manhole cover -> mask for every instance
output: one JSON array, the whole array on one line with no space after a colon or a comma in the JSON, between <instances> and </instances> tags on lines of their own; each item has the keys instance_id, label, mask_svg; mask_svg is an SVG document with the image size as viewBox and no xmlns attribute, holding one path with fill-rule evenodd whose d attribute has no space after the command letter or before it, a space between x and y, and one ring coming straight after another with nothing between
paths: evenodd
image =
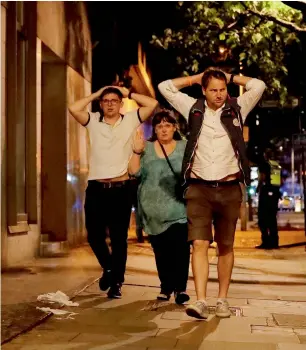
<instances>
[{"instance_id":1,"label":"manhole cover","mask_svg":"<svg viewBox=\"0 0 306 350\"><path fill-rule=\"evenodd\" d=\"M146 305L142 310L143 311L148 311L169 312L185 312L185 310L186 306L182 305L178 305L173 303L161 301L149 301ZM243 316L242 311L242 309L238 307L230 307L230 309L232 316ZM215 314L215 306L209 306L209 313L211 314Z\"/></svg>"}]
</instances>

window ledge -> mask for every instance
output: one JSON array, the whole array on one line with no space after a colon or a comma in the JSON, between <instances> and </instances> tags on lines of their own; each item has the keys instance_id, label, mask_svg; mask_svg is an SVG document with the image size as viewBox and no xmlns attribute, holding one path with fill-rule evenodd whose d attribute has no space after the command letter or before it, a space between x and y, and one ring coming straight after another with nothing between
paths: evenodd
<instances>
[{"instance_id":1,"label":"window ledge","mask_svg":"<svg viewBox=\"0 0 306 350\"><path fill-rule=\"evenodd\" d=\"M15 235L24 235L28 234L28 231L30 231L30 228L27 222L20 222L16 224L18 225L14 225L8 226L8 235L12 236Z\"/></svg>"}]
</instances>

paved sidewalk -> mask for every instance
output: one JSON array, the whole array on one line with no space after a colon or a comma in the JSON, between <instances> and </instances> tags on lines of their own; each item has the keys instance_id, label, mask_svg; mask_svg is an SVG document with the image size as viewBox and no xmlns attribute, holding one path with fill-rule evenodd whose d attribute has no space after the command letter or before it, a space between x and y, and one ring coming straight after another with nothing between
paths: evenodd
<instances>
[{"instance_id":1,"label":"paved sidewalk","mask_svg":"<svg viewBox=\"0 0 306 350\"><path fill-rule=\"evenodd\" d=\"M6 341L31 328L48 316L40 310L36 310L36 306L46 306L36 301L38 295L60 290L65 293L70 297L72 297L96 280L101 272L95 258L88 247L83 247L72 250L70 255L66 257L50 258L38 258L32 261L28 262L23 266L2 271L1 276L1 343Z\"/></svg>"},{"instance_id":2,"label":"paved sidewalk","mask_svg":"<svg viewBox=\"0 0 306 350\"><path fill-rule=\"evenodd\" d=\"M229 300L234 315L229 319L219 319L213 314L218 285L216 281L216 263L215 250L210 248L210 281L208 287L209 303L212 313L207 321L199 321L189 318L184 311L184 306L177 306L172 302L157 303L155 299L159 291L158 287L159 283L156 273L152 251L148 244L130 244L126 280L123 288L124 297L120 300L109 300L98 288L97 282L92 284L73 299L80 303L80 307L62 308L66 310L78 313L71 319L61 316L53 316L30 331L3 345L3 349L20 349L24 350L45 349L75 349L108 350L112 349L147 350L183 349L242 350L299 350L306 349L306 254L303 246L272 251L259 251L248 248L242 248L238 251L233 276L234 283L230 287ZM76 271L83 264L85 270L99 277L99 269L88 247L83 247L71 254L80 258L74 259ZM70 271L69 258L62 260L60 271ZM195 295L192 277L188 283L188 291L194 301ZM45 260L46 266L51 265ZM55 291L54 288L47 291Z\"/></svg>"}]
</instances>

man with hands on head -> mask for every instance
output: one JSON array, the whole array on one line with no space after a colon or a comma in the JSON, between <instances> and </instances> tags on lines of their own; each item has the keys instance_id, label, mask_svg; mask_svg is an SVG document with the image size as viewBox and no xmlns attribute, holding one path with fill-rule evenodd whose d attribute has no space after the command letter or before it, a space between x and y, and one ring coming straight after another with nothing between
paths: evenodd
<instances>
[{"instance_id":1,"label":"man with hands on head","mask_svg":"<svg viewBox=\"0 0 306 350\"><path fill-rule=\"evenodd\" d=\"M217 68L208 68L204 73L165 81L159 84L159 90L169 103L188 120L190 134L185 151L182 168L182 183L186 186L185 197L187 204L188 230L188 239L193 243L192 265L197 297L197 301L186 308L187 315L202 319L208 318L208 308L206 298L207 283L209 273L208 250L210 244L214 239L219 247L218 268L219 290L216 308L216 315L220 317L230 317L229 305L226 299L228 292L234 260L233 248L236 224L239 214L242 198L242 194L239 182L249 185L250 179L248 161L242 131L244 122L248 114L257 104L265 89L264 81L248 77L228 74ZM202 88L203 97L197 100L178 90L199 83ZM245 87L246 92L237 98L228 98L227 83L233 83ZM214 237L211 231L214 224Z\"/></svg>"},{"instance_id":2,"label":"man with hands on head","mask_svg":"<svg viewBox=\"0 0 306 350\"><path fill-rule=\"evenodd\" d=\"M89 243L103 270L103 274L99 281L100 289L104 291L108 290L108 298L122 298L121 288L124 278L127 255L127 235L131 212L132 199L128 171L128 163L132 153L133 135L138 126L152 114L158 103L155 99L129 91L126 87L106 86L94 93L75 102L69 106L69 111L76 121L88 129L90 144L90 164L88 180L88 186L86 190L85 207L85 220ZM123 106L123 98L128 98L135 100L141 107L124 115L120 114L120 110ZM98 98L100 110L94 113L85 110L88 105ZM109 250L106 240L108 230L111 242L111 253Z\"/></svg>"}]
</instances>

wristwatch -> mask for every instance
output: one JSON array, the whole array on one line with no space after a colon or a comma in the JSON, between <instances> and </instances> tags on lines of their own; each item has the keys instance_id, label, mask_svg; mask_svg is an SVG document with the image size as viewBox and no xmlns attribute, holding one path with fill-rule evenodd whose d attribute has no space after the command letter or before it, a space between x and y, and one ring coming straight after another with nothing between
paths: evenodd
<instances>
[{"instance_id":1,"label":"wristwatch","mask_svg":"<svg viewBox=\"0 0 306 350\"><path fill-rule=\"evenodd\" d=\"M140 155L144 152L136 152L134 149L133 152L134 153L138 155Z\"/></svg>"},{"instance_id":2,"label":"wristwatch","mask_svg":"<svg viewBox=\"0 0 306 350\"><path fill-rule=\"evenodd\" d=\"M234 81L234 76L236 75L232 74L231 75L229 83L234 83L234 82L233 79Z\"/></svg>"}]
</instances>

